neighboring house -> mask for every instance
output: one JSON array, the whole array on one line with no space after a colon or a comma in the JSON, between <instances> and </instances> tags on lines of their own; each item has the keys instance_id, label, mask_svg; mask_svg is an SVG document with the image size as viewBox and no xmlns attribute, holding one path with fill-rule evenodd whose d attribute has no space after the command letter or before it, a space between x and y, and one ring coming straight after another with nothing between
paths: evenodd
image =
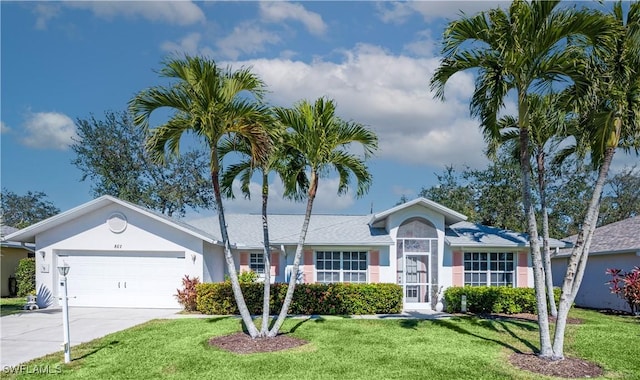
<instances>
[{"instance_id":1,"label":"neighboring house","mask_svg":"<svg viewBox=\"0 0 640 380\"><path fill-rule=\"evenodd\" d=\"M611 293L610 286L606 284L612 277L604 272L610 268L618 268L627 272L636 266L640 266L640 216L630 218L596 228L592 240L582 283L575 299L575 304L582 307L603 309L624 310L629 311L629 307L626 301ZM561 286L571 253L571 249L562 249L552 256L552 273L555 286ZM563 239L575 243L577 235Z\"/></svg>"},{"instance_id":2,"label":"neighboring house","mask_svg":"<svg viewBox=\"0 0 640 380\"><path fill-rule=\"evenodd\" d=\"M19 230L10 226L0 225L0 296L5 297L12 295L10 289L10 277L15 275L19 262L22 258L33 257L33 245L12 241L5 241L4 237Z\"/></svg>"},{"instance_id":3,"label":"neighboring house","mask_svg":"<svg viewBox=\"0 0 640 380\"><path fill-rule=\"evenodd\" d=\"M429 308L436 304L439 290L454 285L492 285L531 287L533 282L526 235L466 222L464 215L424 198L419 198L376 214L360 216L340 215L312 215L302 257L299 281L308 283L323 282L397 283L403 286L405 309ZM127 202L108 196L104 196L10 235L13 240L36 243L37 283L57 294L58 272L55 268L65 261L71 268L68 276L70 305L83 306L151 307L177 307L175 295L184 275L195 276L206 282L224 281L226 269L217 216L186 222L171 219ZM252 270L264 274L261 215L226 214L226 220L238 270ZM269 215L272 273L275 282L288 281L303 219L303 215ZM552 240L553 247L565 247L567 243Z\"/></svg>"}]
</instances>

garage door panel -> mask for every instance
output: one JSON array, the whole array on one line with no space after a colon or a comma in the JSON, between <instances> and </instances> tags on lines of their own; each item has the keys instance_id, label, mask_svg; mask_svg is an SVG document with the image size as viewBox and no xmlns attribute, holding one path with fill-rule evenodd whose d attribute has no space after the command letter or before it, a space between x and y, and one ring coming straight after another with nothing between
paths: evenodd
<instances>
[{"instance_id":1,"label":"garage door panel","mask_svg":"<svg viewBox=\"0 0 640 380\"><path fill-rule=\"evenodd\" d=\"M58 263L65 262L71 267L68 277L68 283L69 305L74 306L149 307L180 307L175 298L176 290L182 286L181 279L184 275L185 259L184 252L64 252L58 255Z\"/></svg>"}]
</instances>

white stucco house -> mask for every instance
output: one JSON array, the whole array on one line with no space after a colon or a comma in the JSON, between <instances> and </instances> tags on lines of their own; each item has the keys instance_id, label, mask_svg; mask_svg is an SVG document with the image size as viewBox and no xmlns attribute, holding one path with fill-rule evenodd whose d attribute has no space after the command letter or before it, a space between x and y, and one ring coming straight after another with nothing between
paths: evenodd
<instances>
[{"instance_id":1,"label":"white stucco house","mask_svg":"<svg viewBox=\"0 0 640 380\"><path fill-rule=\"evenodd\" d=\"M382 212L370 215L312 215L298 276L301 282L336 282L397 283L404 287L404 309L430 308L438 301L439 291L454 285L484 285L532 287L533 279L526 235L467 222L464 215L424 198L419 198ZM10 240L35 244L37 268L37 286L49 289L57 301L59 275L56 267L64 262L70 266L68 290L72 306L148 307L179 307L174 296L183 276L196 276L205 282L223 281L226 270L217 217L210 217L187 222L175 220L110 196L104 196L7 236ZM225 214L237 269L264 272L261 215ZM269 215L272 271L274 282L288 281L303 215ZM552 240L552 247L567 247L565 242Z\"/></svg>"},{"instance_id":2,"label":"white stucco house","mask_svg":"<svg viewBox=\"0 0 640 380\"><path fill-rule=\"evenodd\" d=\"M626 301L611 293L610 287L607 283L612 277L604 272L609 268L622 269L625 273L636 267L640 267L640 215L627 219L596 228L592 240L582 283L574 301L577 306L589 308L621 310L630 311ZM571 249L562 249L552 256L552 270L554 286L561 286L571 253ZM563 240L571 242L576 242L577 234Z\"/></svg>"}]
</instances>

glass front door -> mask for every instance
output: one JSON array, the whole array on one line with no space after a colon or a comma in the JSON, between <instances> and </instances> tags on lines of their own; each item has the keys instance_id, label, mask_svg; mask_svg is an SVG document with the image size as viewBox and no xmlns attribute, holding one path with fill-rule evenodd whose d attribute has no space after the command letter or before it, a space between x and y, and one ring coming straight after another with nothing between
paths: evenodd
<instances>
[{"instance_id":1,"label":"glass front door","mask_svg":"<svg viewBox=\"0 0 640 380\"><path fill-rule=\"evenodd\" d=\"M430 268L428 255L418 255L406 254L404 257L404 276L405 308L409 309L413 308L417 309L429 307L430 284L429 279Z\"/></svg>"}]
</instances>

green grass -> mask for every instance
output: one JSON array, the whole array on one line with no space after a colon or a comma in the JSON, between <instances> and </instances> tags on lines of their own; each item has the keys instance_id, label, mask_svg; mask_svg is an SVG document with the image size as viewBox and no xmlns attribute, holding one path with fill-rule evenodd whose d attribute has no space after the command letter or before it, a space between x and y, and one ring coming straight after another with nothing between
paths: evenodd
<instances>
[{"instance_id":1,"label":"green grass","mask_svg":"<svg viewBox=\"0 0 640 380\"><path fill-rule=\"evenodd\" d=\"M0 298L0 316L4 316L17 313L23 311L23 307L26 303L25 297L15 298L6 298L2 297L4 298Z\"/></svg>"},{"instance_id":2,"label":"green grass","mask_svg":"<svg viewBox=\"0 0 640 380\"><path fill-rule=\"evenodd\" d=\"M404 320L366 320L331 317L316 319L290 319L282 330L310 342L307 345L283 352L243 355L233 354L209 346L207 342L211 337L232 333L241 329L240 320L229 317L203 319L158 320L72 348L72 363L61 366L62 372L55 378L74 379L147 379L151 378L192 379L206 378L225 379L409 379L538 379L542 376L514 369L506 359L512 352L530 352L537 347L537 325L529 322L487 320L471 317L432 321ZM595 361L605 369L605 378L626 379L640 379L640 348L638 341L640 322L637 318L602 315L592 311L577 310L571 316L585 319L585 324L568 326L567 354ZM27 364L27 369L49 367L52 372L59 367L63 357L60 353L35 360Z\"/></svg>"}]
</instances>

